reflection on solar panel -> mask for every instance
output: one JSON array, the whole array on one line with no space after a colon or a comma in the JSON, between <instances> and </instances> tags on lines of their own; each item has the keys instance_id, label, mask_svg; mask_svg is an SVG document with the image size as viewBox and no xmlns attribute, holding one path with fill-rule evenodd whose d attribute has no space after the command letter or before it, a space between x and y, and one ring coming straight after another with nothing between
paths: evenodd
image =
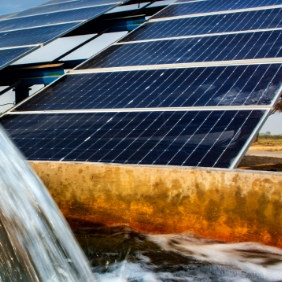
<instances>
[{"instance_id":1,"label":"reflection on solar panel","mask_svg":"<svg viewBox=\"0 0 282 282\"><path fill-rule=\"evenodd\" d=\"M215 1L201 1L188 3L178 4L171 5L166 8L154 16L152 17L155 18L174 17L179 16L195 14L202 13L209 13L213 12L233 10L250 8L277 5L282 5L282 0L242 0L238 1L220 0Z\"/></svg>"},{"instance_id":2,"label":"reflection on solar panel","mask_svg":"<svg viewBox=\"0 0 282 282\"><path fill-rule=\"evenodd\" d=\"M224 14L220 14L208 16L184 18L172 20L150 22L129 35L123 41L147 40L157 38L176 37L181 36L205 34L251 30L273 28L278 28L282 27L282 11L281 7L276 9L271 9Z\"/></svg>"},{"instance_id":3,"label":"reflection on solar panel","mask_svg":"<svg viewBox=\"0 0 282 282\"><path fill-rule=\"evenodd\" d=\"M24 48L20 48L2 49L0 51L0 69L4 68L5 67L16 60L21 57L26 53L28 53L37 48L38 47L22 47Z\"/></svg>"},{"instance_id":4,"label":"reflection on solar panel","mask_svg":"<svg viewBox=\"0 0 282 282\"><path fill-rule=\"evenodd\" d=\"M2 123L13 139L29 160L60 160L106 162L134 164L158 164L181 165L193 165L219 167L229 167L256 126L264 115L264 111L256 110L254 111L199 111L143 112L109 113L67 114L15 115L3 118Z\"/></svg>"},{"instance_id":5,"label":"reflection on solar panel","mask_svg":"<svg viewBox=\"0 0 282 282\"><path fill-rule=\"evenodd\" d=\"M266 58L276 58L282 56L282 30L274 30L276 31L254 32L214 36L207 36L199 38L198 37L173 40L167 40L138 43L122 44L113 46L109 48L96 57L79 67L79 69L98 68L141 65L169 64L180 63L217 61L238 60Z\"/></svg>"},{"instance_id":6,"label":"reflection on solar panel","mask_svg":"<svg viewBox=\"0 0 282 282\"><path fill-rule=\"evenodd\" d=\"M113 7L113 5L104 5L100 6L88 8L84 8L76 10L58 12L43 14L35 16L24 17L20 18L11 19L0 21L0 31L6 30L17 29L47 25L75 21L81 21L90 19L106 12L108 9Z\"/></svg>"},{"instance_id":7,"label":"reflection on solar panel","mask_svg":"<svg viewBox=\"0 0 282 282\"><path fill-rule=\"evenodd\" d=\"M66 24L54 25L35 28L23 30L19 30L7 32L0 32L0 47L18 46L45 43L58 37L63 34L65 34L67 30L72 30L78 23L68 23Z\"/></svg>"},{"instance_id":8,"label":"reflection on solar panel","mask_svg":"<svg viewBox=\"0 0 282 282\"><path fill-rule=\"evenodd\" d=\"M68 10L94 6L99 5L103 5L116 3L120 3L123 1L107 0L81 0L79 1L74 1L62 3L60 3L52 5L38 6L16 14L15 17L19 17L32 15L49 13Z\"/></svg>"},{"instance_id":9,"label":"reflection on solar panel","mask_svg":"<svg viewBox=\"0 0 282 282\"><path fill-rule=\"evenodd\" d=\"M37 95L15 109L17 111L34 111L51 110L74 109L129 108L170 107L215 106L261 105L271 105L281 86L282 68L280 64L274 65L261 65L197 68L119 72L109 73L96 73L69 75L64 77L43 91L42 95Z\"/></svg>"}]
</instances>

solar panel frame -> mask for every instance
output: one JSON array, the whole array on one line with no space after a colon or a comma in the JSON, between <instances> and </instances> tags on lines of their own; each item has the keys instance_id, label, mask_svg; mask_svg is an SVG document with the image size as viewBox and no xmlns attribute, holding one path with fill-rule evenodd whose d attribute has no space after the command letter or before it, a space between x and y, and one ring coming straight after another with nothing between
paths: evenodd
<instances>
[{"instance_id":1,"label":"solar panel frame","mask_svg":"<svg viewBox=\"0 0 282 282\"><path fill-rule=\"evenodd\" d=\"M117 109L179 107L193 107L248 106L252 105L261 106L271 106L277 99L282 83L282 64L230 66L211 67L191 68L131 71L100 73L76 74L66 75L43 90L40 95L35 95L23 103L15 107L12 111L31 111L97 109Z\"/></svg>"},{"instance_id":2,"label":"solar panel frame","mask_svg":"<svg viewBox=\"0 0 282 282\"><path fill-rule=\"evenodd\" d=\"M227 11L236 10L254 9L260 7L275 6L282 5L282 0L269 0L263 1L259 0L249 1L245 1L246 5L238 6L239 1L218 0L216 1L204 1L181 3L173 3L154 15L151 19L156 19L176 17L191 15L196 14L202 14L223 12ZM260 2L260 6L258 3L256 2Z\"/></svg>"},{"instance_id":3,"label":"solar panel frame","mask_svg":"<svg viewBox=\"0 0 282 282\"><path fill-rule=\"evenodd\" d=\"M269 29L282 28L282 8L276 8L274 9L269 9L253 11L246 11L233 13L204 16L165 20L161 21L151 21L134 31L120 42L129 42L153 39L168 38L185 36L200 35L216 33L222 33L249 30Z\"/></svg>"}]
</instances>

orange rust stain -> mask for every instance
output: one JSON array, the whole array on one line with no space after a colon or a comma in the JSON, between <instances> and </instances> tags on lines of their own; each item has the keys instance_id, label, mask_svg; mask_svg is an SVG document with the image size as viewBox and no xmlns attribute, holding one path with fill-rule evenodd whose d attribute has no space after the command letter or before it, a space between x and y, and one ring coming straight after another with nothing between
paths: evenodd
<instances>
[{"instance_id":1,"label":"orange rust stain","mask_svg":"<svg viewBox=\"0 0 282 282\"><path fill-rule=\"evenodd\" d=\"M280 190L282 186L282 175L276 174L265 174L230 171L174 169L145 167L87 164L44 163L32 163L38 174L46 185L65 217L69 220L70 224L109 225L126 224L141 232L156 233L173 233L190 232L200 236L228 241L254 241L276 246L282 247L282 199Z\"/></svg>"}]
</instances>

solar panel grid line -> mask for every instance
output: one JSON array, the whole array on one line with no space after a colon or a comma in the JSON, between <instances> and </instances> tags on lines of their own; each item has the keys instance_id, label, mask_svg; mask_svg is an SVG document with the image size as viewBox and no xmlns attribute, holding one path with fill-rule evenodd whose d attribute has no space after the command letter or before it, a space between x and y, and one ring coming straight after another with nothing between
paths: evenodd
<instances>
[{"instance_id":1,"label":"solar panel grid line","mask_svg":"<svg viewBox=\"0 0 282 282\"><path fill-rule=\"evenodd\" d=\"M164 38L175 38L201 37L207 35L213 35L215 36L225 34L265 31L270 30L280 29L282 25L282 8L273 10L274 9L256 11L217 15L202 17L198 17L178 19L173 19L147 23L143 28L137 29L122 40L121 43L138 42L142 42L152 40L160 40Z\"/></svg>"},{"instance_id":2,"label":"solar panel grid line","mask_svg":"<svg viewBox=\"0 0 282 282\"><path fill-rule=\"evenodd\" d=\"M252 1L248 1L248 2L245 6L236 5L239 3L232 1L234 2L223 0L219 1L209 1L194 3L180 3L168 5L168 6L159 12L152 16L151 21L157 19L179 17L191 15L199 15L197 16L216 14L229 11L247 11L256 10L262 7L265 8L270 8L268 7L274 8L281 7L282 2L281 0L272 2L272 5L265 5L261 3L257 5L253 4L251 5Z\"/></svg>"},{"instance_id":3,"label":"solar panel grid line","mask_svg":"<svg viewBox=\"0 0 282 282\"><path fill-rule=\"evenodd\" d=\"M236 169L247 152L250 146L254 141L261 128L267 119L270 114L271 114L272 110L268 110L267 112L266 110L263 116L254 129L236 157L235 157L230 166L230 169Z\"/></svg>"}]
</instances>

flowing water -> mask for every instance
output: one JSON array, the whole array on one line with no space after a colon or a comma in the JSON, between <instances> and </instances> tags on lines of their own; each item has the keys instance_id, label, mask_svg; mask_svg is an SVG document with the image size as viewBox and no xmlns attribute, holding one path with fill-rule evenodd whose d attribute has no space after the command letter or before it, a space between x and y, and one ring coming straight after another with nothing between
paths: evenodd
<instances>
[{"instance_id":1,"label":"flowing water","mask_svg":"<svg viewBox=\"0 0 282 282\"><path fill-rule=\"evenodd\" d=\"M99 226L101 227L79 229L75 231L76 236L82 247L89 259L96 277L99 282L182 282L187 281L200 282L251 282L282 281L282 250L280 249L255 243L227 243L195 237L190 234L168 235L151 235L139 233L125 226L107 227Z\"/></svg>"},{"instance_id":2,"label":"flowing water","mask_svg":"<svg viewBox=\"0 0 282 282\"><path fill-rule=\"evenodd\" d=\"M282 281L282 249L251 243L226 244L222 242L198 238L190 234L168 235L156 235L142 234L133 230L126 226L107 227L103 226L74 230L76 236L88 259L82 253L66 223L53 201L39 180L26 163L17 150L0 128L0 187L1 191L0 208L0 281L46 281L55 282L59 281L80 282L96 281L103 282L182 282L186 281L203 282L229 282L233 281L244 282L252 282ZM88 266L89 261L92 269Z\"/></svg>"},{"instance_id":3,"label":"flowing water","mask_svg":"<svg viewBox=\"0 0 282 282\"><path fill-rule=\"evenodd\" d=\"M50 282L65 281L82 282L95 281L87 260L78 245L65 221L54 202L38 178L29 167L23 158L15 147L7 137L3 130L0 128L0 231L0 281L46 281Z\"/></svg>"}]
</instances>

